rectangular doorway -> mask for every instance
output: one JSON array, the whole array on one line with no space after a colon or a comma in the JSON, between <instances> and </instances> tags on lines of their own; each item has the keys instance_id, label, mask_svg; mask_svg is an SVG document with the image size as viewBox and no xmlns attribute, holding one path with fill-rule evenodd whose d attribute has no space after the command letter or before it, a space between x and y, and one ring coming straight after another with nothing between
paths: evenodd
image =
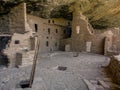
<instances>
[{"instance_id":1,"label":"rectangular doorway","mask_svg":"<svg viewBox=\"0 0 120 90\"><path fill-rule=\"evenodd\" d=\"M91 48L92 42L86 42L86 52L91 52Z\"/></svg>"}]
</instances>

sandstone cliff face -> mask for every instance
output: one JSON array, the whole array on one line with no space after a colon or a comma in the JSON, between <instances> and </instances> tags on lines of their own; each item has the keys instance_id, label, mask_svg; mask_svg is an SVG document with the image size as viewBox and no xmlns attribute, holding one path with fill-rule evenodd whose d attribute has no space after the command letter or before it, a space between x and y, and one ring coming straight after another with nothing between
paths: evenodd
<instances>
[{"instance_id":1,"label":"sandstone cliff face","mask_svg":"<svg viewBox=\"0 0 120 90\"><path fill-rule=\"evenodd\" d=\"M31 14L46 18L51 17L62 17L70 19L72 18L71 12L75 9L73 8L78 8L83 14L87 16L90 22L94 28L103 29L101 28L114 27L119 27L120 25L120 0L1 0L0 3L0 14L10 13L9 12L10 8L11 8L22 2L26 2L27 4L27 11L30 15Z\"/></svg>"}]
</instances>

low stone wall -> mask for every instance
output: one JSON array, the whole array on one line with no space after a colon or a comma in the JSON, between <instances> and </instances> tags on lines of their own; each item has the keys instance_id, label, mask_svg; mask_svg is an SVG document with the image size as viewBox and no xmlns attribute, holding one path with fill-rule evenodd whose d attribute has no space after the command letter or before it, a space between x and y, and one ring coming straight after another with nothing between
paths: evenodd
<instances>
[{"instance_id":1,"label":"low stone wall","mask_svg":"<svg viewBox=\"0 0 120 90\"><path fill-rule=\"evenodd\" d=\"M112 56L110 62L109 67L108 65L108 69L111 75L114 82L120 85L120 55L115 55L117 56Z\"/></svg>"},{"instance_id":2,"label":"low stone wall","mask_svg":"<svg viewBox=\"0 0 120 90\"><path fill-rule=\"evenodd\" d=\"M28 33L23 34L15 33L13 34L11 38L11 40L8 45L9 46L4 49L4 55L5 53L8 57L9 61L9 67L15 67L20 65L24 66L26 66L22 64L26 63L24 64L28 63L29 64L28 62L31 62L32 59L33 61L34 53L32 54L28 53L31 51L31 44L30 46L31 41L30 38L32 37L30 32ZM32 51L34 51L33 49Z\"/></svg>"},{"instance_id":3,"label":"low stone wall","mask_svg":"<svg viewBox=\"0 0 120 90\"><path fill-rule=\"evenodd\" d=\"M62 39L60 42L60 50L65 51L65 46L68 45L69 45L71 51L71 38L67 38L69 39Z\"/></svg>"}]
</instances>

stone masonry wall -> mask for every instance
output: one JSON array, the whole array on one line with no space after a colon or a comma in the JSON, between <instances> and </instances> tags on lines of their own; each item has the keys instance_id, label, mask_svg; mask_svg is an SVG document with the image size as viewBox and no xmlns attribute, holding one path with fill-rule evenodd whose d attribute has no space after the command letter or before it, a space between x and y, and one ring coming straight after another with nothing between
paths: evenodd
<instances>
[{"instance_id":1,"label":"stone masonry wall","mask_svg":"<svg viewBox=\"0 0 120 90\"><path fill-rule=\"evenodd\" d=\"M120 55L116 56L112 56L111 59L110 63L108 67L109 73L110 73L112 77L114 82L120 85Z\"/></svg>"},{"instance_id":2,"label":"stone masonry wall","mask_svg":"<svg viewBox=\"0 0 120 90\"><path fill-rule=\"evenodd\" d=\"M120 51L120 39L119 41L120 36L120 32L119 32L120 30L116 30L116 28L113 28L105 30L93 30L93 29L90 25L88 21L84 15L81 15L83 14L77 11L74 11L73 14L72 29L72 35L70 43L71 51L84 52L88 52L102 54L107 54L105 53L109 51L111 52L118 51L116 50ZM61 46L64 46L69 42L66 40L61 41L65 43L60 43L64 45ZM111 38L107 39L109 41L106 41L106 37L110 37Z\"/></svg>"},{"instance_id":3,"label":"stone masonry wall","mask_svg":"<svg viewBox=\"0 0 120 90\"><path fill-rule=\"evenodd\" d=\"M21 3L21 4L17 6L12 9L9 15L9 20L10 24L9 25L11 34L12 33L16 33L14 32L19 33L24 33L25 32L26 22L26 4L25 3Z\"/></svg>"},{"instance_id":4,"label":"stone masonry wall","mask_svg":"<svg viewBox=\"0 0 120 90\"><path fill-rule=\"evenodd\" d=\"M91 42L91 37L93 37L93 31L90 29L89 24L86 19L85 16L82 15L82 13L75 11L73 14L72 29L71 45L72 48L70 49L73 51L86 51L86 42Z\"/></svg>"},{"instance_id":5,"label":"stone masonry wall","mask_svg":"<svg viewBox=\"0 0 120 90\"><path fill-rule=\"evenodd\" d=\"M65 51L65 47L66 45L70 45L70 49L71 47L71 38L69 38L67 39L61 40L60 43L60 50Z\"/></svg>"},{"instance_id":6,"label":"stone masonry wall","mask_svg":"<svg viewBox=\"0 0 120 90\"><path fill-rule=\"evenodd\" d=\"M114 35L113 38L113 45L112 49L118 52L120 52L120 36L118 35Z\"/></svg>"},{"instance_id":7,"label":"stone masonry wall","mask_svg":"<svg viewBox=\"0 0 120 90\"><path fill-rule=\"evenodd\" d=\"M8 56L10 64L8 65L11 67L15 67L16 65L17 58L16 57L16 53L20 53L23 54L22 62L23 65L25 63L23 61L26 61L23 59L26 54L26 52L27 54L29 50L30 52L30 40L31 34L29 33L24 34L14 33L12 36L11 42L10 42L8 47L4 50L4 53ZM29 61L31 60L30 58ZM26 60L27 62L27 59Z\"/></svg>"},{"instance_id":8,"label":"stone masonry wall","mask_svg":"<svg viewBox=\"0 0 120 90\"><path fill-rule=\"evenodd\" d=\"M8 47L6 47L6 50L5 48L4 53L8 56L9 60L10 64L9 62L9 67L14 67L20 65L20 62L22 66L32 64L33 60L35 46L34 43L35 45L35 41L33 42L34 41L30 39L33 38L34 38L33 32L30 27L27 23L26 10L26 4L24 3L22 3L12 9L9 15L9 29L12 35L11 41L9 43ZM32 48L31 44L34 45ZM20 59L18 58L19 56L20 58Z\"/></svg>"},{"instance_id":9,"label":"stone masonry wall","mask_svg":"<svg viewBox=\"0 0 120 90\"><path fill-rule=\"evenodd\" d=\"M27 22L30 27L34 33L38 34L40 38L40 52L48 52L55 51L59 50L60 46L60 40L63 39L64 35L62 34L64 34L62 28L64 26L68 25L68 20L60 19L42 19L42 18L30 15L27 15ZM36 29L38 30L35 30Z\"/></svg>"},{"instance_id":10,"label":"stone masonry wall","mask_svg":"<svg viewBox=\"0 0 120 90\"><path fill-rule=\"evenodd\" d=\"M103 35L94 35L91 39L90 41L92 42L91 48L91 52L94 53L100 54L104 54L104 48L105 36Z\"/></svg>"},{"instance_id":11,"label":"stone masonry wall","mask_svg":"<svg viewBox=\"0 0 120 90\"><path fill-rule=\"evenodd\" d=\"M9 16L7 15L3 15L5 16L0 16L0 33L9 33Z\"/></svg>"}]
</instances>

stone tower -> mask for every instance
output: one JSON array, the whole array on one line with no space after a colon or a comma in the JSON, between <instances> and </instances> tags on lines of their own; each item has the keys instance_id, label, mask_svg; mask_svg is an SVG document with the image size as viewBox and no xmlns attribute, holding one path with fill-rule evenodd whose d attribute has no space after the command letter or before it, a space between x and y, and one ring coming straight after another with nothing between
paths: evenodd
<instances>
[{"instance_id":1,"label":"stone tower","mask_svg":"<svg viewBox=\"0 0 120 90\"><path fill-rule=\"evenodd\" d=\"M82 13L81 11L80 13L80 9L79 11L77 7L75 10L74 8L73 14L72 29L72 34L71 41L72 51L86 51L86 47L85 46L88 41L89 43L89 40L91 36L93 33L92 28L90 28L90 24L88 23L87 19Z\"/></svg>"}]
</instances>

